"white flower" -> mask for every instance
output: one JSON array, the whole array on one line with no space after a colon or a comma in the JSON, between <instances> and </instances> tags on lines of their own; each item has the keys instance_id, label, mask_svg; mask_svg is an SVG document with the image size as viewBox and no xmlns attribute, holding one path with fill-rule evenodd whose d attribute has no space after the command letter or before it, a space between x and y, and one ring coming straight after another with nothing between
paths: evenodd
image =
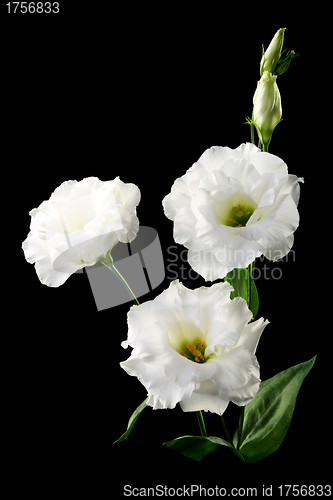
<instances>
[{"instance_id":1,"label":"white flower","mask_svg":"<svg viewBox=\"0 0 333 500\"><path fill-rule=\"evenodd\" d=\"M174 238L176 242L184 245L189 249L188 260L193 269L207 280L222 278L234 268L245 268L258 257L262 255L273 261L280 259L288 253L293 244L293 234L299 223L299 217L297 207L300 192L299 183L304 180L288 173L287 165L279 158L271 154L262 152L252 144L246 143L233 150L227 147L214 147L206 150L197 162L180 178L175 181L169 194L163 200L165 215L174 222Z\"/></svg>"},{"instance_id":2,"label":"white flower","mask_svg":"<svg viewBox=\"0 0 333 500\"><path fill-rule=\"evenodd\" d=\"M66 181L56 188L49 200L42 202L38 208L30 211L31 219L30 232L22 245L26 260L30 263L34 263L37 274L42 283L52 287L57 287L65 282L71 274L84 267L93 265L101 258L118 242L130 242L136 237L139 227L139 223L136 213L136 207L140 200L140 191L136 185L129 183L123 183L118 177L111 181L101 181L96 177L91 177L78 181Z\"/></svg>"},{"instance_id":3,"label":"white flower","mask_svg":"<svg viewBox=\"0 0 333 500\"><path fill-rule=\"evenodd\" d=\"M214 284L210 288L202 287L195 290L188 289L176 280L171 283L168 289L153 300L131 308L128 314L128 341L122 343L123 347L129 345L134 348L130 357L120 365L130 375L136 376L148 391L149 398L147 404L155 408L174 408L178 401L183 411L194 411L203 410L222 414L230 401L242 406L248 403L257 392L260 384L258 363L255 354L256 349L261 333L268 322L261 319L248 324L252 316L245 301L240 297L230 300L231 286L227 283Z\"/></svg>"}]
</instances>

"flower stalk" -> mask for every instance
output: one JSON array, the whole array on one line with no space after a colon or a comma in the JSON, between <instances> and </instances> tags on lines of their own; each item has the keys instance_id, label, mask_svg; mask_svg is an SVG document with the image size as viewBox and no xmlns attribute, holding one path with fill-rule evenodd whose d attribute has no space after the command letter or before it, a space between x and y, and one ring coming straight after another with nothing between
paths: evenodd
<instances>
[{"instance_id":1,"label":"flower stalk","mask_svg":"<svg viewBox=\"0 0 333 500\"><path fill-rule=\"evenodd\" d=\"M225 435L228 442L233 446L232 440L228 431L224 420L223 415L221 415L220 419L223 429Z\"/></svg>"},{"instance_id":2,"label":"flower stalk","mask_svg":"<svg viewBox=\"0 0 333 500\"><path fill-rule=\"evenodd\" d=\"M201 434L203 437L207 437L207 433L204 420L202 413L202 411L198 411L196 412L199 425L201 433Z\"/></svg>"},{"instance_id":3,"label":"flower stalk","mask_svg":"<svg viewBox=\"0 0 333 500\"><path fill-rule=\"evenodd\" d=\"M121 282L128 292L132 299L136 305L140 305L140 304L132 290L126 281L116 268L114 265L112 256L111 255L111 249L104 257L100 259L100 262L109 269L113 272L113 273Z\"/></svg>"}]
</instances>

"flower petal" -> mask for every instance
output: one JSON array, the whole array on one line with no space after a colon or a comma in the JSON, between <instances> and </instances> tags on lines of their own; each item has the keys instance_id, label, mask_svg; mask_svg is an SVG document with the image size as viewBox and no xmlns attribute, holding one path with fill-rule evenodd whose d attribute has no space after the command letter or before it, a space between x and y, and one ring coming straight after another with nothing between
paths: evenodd
<instances>
[{"instance_id":1,"label":"flower petal","mask_svg":"<svg viewBox=\"0 0 333 500\"><path fill-rule=\"evenodd\" d=\"M300 188L299 183L304 183L304 178L298 178L297 176L289 174L288 179L282 188L280 194L290 194L290 195L293 199L297 207L299 201L300 193Z\"/></svg>"},{"instance_id":2,"label":"flower petal","mask_svg":"<svg viewBox=\"0 0 333 500\"><path fill-rule=\"evenodd\" d=\"M195 374L196 364L183 356L170 347L166 346L163 353L164 357L164 372L167 378L171 381L180 386L184 386L188 384Z\"/></svg>"},{"instance_id":3,"label":"flower petal","mask_svg":"<svg viewBox=\"0 0 333 500\"><path fill-rule=\"evenodd\" d=\"M68 273L58 271L52 268L49 268L37 261L35 264L35 269L38 277L42 284L46 285L50 287L58 287L63 284L64 284L67 279L73 274L72 272Z\"/></svg>"},{"instance_id":4,"label":"flower petal","mask_svg":"<svg viewBox=\"0 0 333 500\"><path fill-rule=\"evenodd\" d=\"M185 180L185 176L182 177L175 180L170 193L162 199L162 203L164 210L165 214L169 219L173 220L178 210L190 204L190 200L189 191Z\"/></svg>"},{"instance_id":5,"label":"flower petal","mask_svg":"<svg viewBox=\"0 0 333 500\"><path fill-rule=\"evenodd\" d=\"M252 154L251 152L249 159L250 161L261 175L267 173L274 173L280 183L286 181L288 176L288 171L287 166L282 159L277 156L271 154L266 152L261 152L259 149Z\"/></svg>"},{"instance_id":6,"label":"flower petal","mask_svg":"<svg viewBox=\"0 0 333 500\"><path fill-rule=\"evenodd\" d=\"M230 301L228 305L225 309L226 318L225 320L229 327L231 327L240 334L247 323L251 320L252 316L252 312L248 309L247 303L242 297L237 297Z\"/></svg>"},{"instance_id":7,"label":"flower petal","mask_svg":"<svg viewBox=\"0 0 333 500\"><path fill-rule=\"evenodd\" d=\"M121 198L122 207L122 211L125 212L131 213L135 212L137 206L140 202L141 198L141 194L139 188L135 184L131 183L125 183L121 181L118 176L116 179L116 187L118 196Z\"/></svg>"},{"instance_id":8,"label":"flower petal","mask_svg":"<svg viewBox=\"0 0 333 500\"><path fill-rule=\"evenodd\" d=\"M192 291L188 289L178 280L174 280L165 292L156 298L157 301L162 303L170 309L177 318L178 320L187 324L189 323L198 326L200 321L200 302Z\"/></svg>"},{"instance_id":9,"label":"flower petal","mask_svg":"<svg viewBox=\"0 0 333 500\"><path fill-rule=\"evenodd\" d=\"M258 372L258 364L255 356L251 354L242 346L237 346L217 358L214 358L214 362L217 364L217 368L212 378L212 380L218 388L220 396L223 399L230 400L228 395L230 391L238 391L241 395L243 389L250 379L252 374Z\"/></svg>"},{"instance_id":10,"label":"flower petal","mask_svg":"<svg viewBox=\"0 0 333 500\"><path fill-rule=\"evenodd\" d=\"M281 238L275 241L268 241L264 242L265 248L262 249L262 254L268 259L274 262L281 259L288 254L292 247L294 242L294 235L292 234L285 238Z\"/></svg>"},{"instance_id":11,"label":"flower petal","mask_svg":"<svg viewBox=\"0 0 333 500\"><path fill-rule=\"evenodd\" d=\"M190 398L181 401L180 404L182 410L186 412L191 411L208 411L222 415L226 409L228 405L229 401L222 400L219 396L218 391L215 385L210 381L206 381L196 385L196 387L192 394Z\"/></svg>"},{"instance_id":12,"label":"flower petal","mask_svg":"<svg viewBox=\"0 0 333 500\"><path fill-rule=\"evenodd\" d=\"M199 159L192 167L193 170L197 165L204 167L206 172L210 172L214 170L219 170L222 164L230 159L234 158L234 152L231 148L227 147L222 147L216 146L208 149L201 155Z\"/></svg>"},{"instance_id":13,"label":"flower petal","mask_svg":"<svg viewBox=\"0 0 333 500\"><path fill-rule=\"evenodd\" d=\"M276 203L274 210L276 216L272 220L271 224L265 235L265 240L274 241L285 238L290 235L295 231L298 226L299 222L299 215L295 203L290 195L281 195Z\"/></svg>"},{"instance_id":14,"label":"flower petal","mask_svg":"<svg viewBox=\"0 0 333 500\"><path fill-rule=\"evenodd\" d=\"M207 281L215 281L216 279L225 277L234 267L231 265L227 266L227 262L224 263L216 258L213 251L207 247L208 248L204 250L192 249L194 250L189 249L188 256L188 261L193 270L199 274ZM224 252L224 249L227 253L227 249L221 248L219 252Z\"/></svg>"},{"instance_id":15,"label":"flower petal","mask_svg":"<svg viewBox=\"0 0 333 500\"><path fill-rule=\"evenodd\" d=\"M247 383L240 389L234 390L228 392L228 396L232 402L240 406L244 406L248 404L253 398L258 391L260 386L259 369L257 374L251 374L251 376Z\"/></svg>"},{"instance_id":16,"label":"flower petal","mask_svg":"<svg viewBox=\"0 0 333 500\"><path fill-rule=\"evenodd\" d=\"M148 391L150 398L147 403L155 408L174 408L176 404L184 398L189 398L194 389L194 383L191 383L183 387L178 386L164 376L163 367L163 357L159 356L152 356L148 358L137 358L133 355L126 361L119 364L129 375L138 377L139 381L145 386Z\"/></svg>"},{"instance_id":17,"label":"flower petal","mask_svg":"<svg viewBox=\"0 0 333 500\"><path fill-rule=\"evenodd\" d=\"M269 323L269 321L262 318L246 325L245 326L238 340L237 345L243 345L251 354L255 354L258 343L262 333L264 329Z\"/></svg>"},{"instance_id":18,"label":"flower petal","mask_svg":"<svg viewBox=\"0 0 333 500\"><path fill-rule=\"evenodd\" d=\"M204 249L206 245L200 240L197 237L195 229L196 220L194 216L191 208L185 206L180 209L177 213L174 220L174 238L176 242L182 244L187 247L192 247Z\"/></svg>"}]
</instances>

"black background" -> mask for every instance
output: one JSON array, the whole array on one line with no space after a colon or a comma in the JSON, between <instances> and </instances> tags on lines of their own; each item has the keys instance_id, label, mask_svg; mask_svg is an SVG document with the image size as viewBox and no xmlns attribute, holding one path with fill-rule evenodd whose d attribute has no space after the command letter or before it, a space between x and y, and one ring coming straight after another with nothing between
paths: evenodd
<instances>
[{"instance_id":1,"label":"black background","mask_svg":"<svg viewBox=\"0 0 333 500\"><path fill-rule=\"evenodd\" d=\"M330 243L323 238L329 206L323 191L323 169L329 166L321 150L330 137L320 120L327 107L328 79L317 77L324 63L325 13L302 12L293 18L289 11L268 13L259 7L216 7L217 3L184 8L169 3L158 7L109 7L81 2L61 3L59 15L8 15L5 3L1 4L2 86L3 211L7 236L3 240L3 265L6 277L5 324L4 351L6 410L8 418L8 472L13 474L12 491L22 487L33 493L89 491L97 498L104 488L103 498L115 493L122 496L125 483L135 487L198 485L209 487L257 487L259 497L263 486L287 484L328 484L326 450L329 438L330 385L322 348L331 335L324 297L329 288L325 256ZM269 151L286 161L290 172L305 179L300 198L300 228L296 231L293 257L274 264L265 260L257 264L271 279L257 281L260 300L259 315L270 320L256 351L264 380L319 353L317 361L301 389L290 429L280 449L262 462L245 465L224 448L198 463L161 446L163 442L184 434L199 435L196 416L179 410L154 411L149 407L141 415L129 439L121 444L111 445L125 430L129 416L147 395L143 387L118 366L130 354L119 346L127 332L126 316L130 303L98 313L86 275L73 275L61 288L48 288L40 283L32 266L25 261L20 245L29 232L30 210L43 202L62 181L94 175L105 181L118 176L125 182L133 182L140 188L142 197L138 210L140 223L157 229L167 263L169 245L175 245L172 235L173 223L164 216L161 200L170 190L173 181L187 170L209 146L217 145L233 147L250 140L249 126L243 123L252 110L252 99L258 78L262 43L266 48L276 30L286 26L285 46L302 54L278 80L282 101L284 121L276 128ZM185 260L182 282L191 289L204 284L203 279L195 279ZM231 403L224 417L231 433L235 430L239 409ZM217 415L207 414L208 434L222 436ZM140 301L152 299L167 287L175 275L167 271L164 282Z\"/></svg>"}]
</instances>

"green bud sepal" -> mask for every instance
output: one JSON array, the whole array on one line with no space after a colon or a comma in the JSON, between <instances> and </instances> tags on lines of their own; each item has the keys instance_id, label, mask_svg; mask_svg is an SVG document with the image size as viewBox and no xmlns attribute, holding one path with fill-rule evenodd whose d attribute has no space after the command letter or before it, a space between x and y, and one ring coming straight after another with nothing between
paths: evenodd
<instances>
[{"instance_id":1,"label":"green bud sepal","mask_svg":"<svg viewBox=\"0 0 333 500\"><path fill-rule=\"evenodd\" d=\"M245 124L249 124L250 125L255 126L259 139L259 148L262 144L263 148L262 148L265 153L266 152L268 151L268 147L271 141L273 132L275 128L279 123L283 121L283 117L279 120L271 131L271 133L267 141L265 142L262 141L263 134L260 128L251 118L247 117L246 116L246 120Z\"/></svg>"},{"instance_id":2,"label":"green bud sepal","mask_svg":"<svg viewBox=\"0 0 333 500\"><path fill-rule=\"evenodd\" d=\"M280 59L275 69L274 74L278 76L284 74L288 69L292 60L300 55L299 53L295 53L295 51L293 50L289 50L285 49L282 54L281 56L282 57L285 52L287 54L282 58L280 58Z\"/></svg>"}]
</instances>

